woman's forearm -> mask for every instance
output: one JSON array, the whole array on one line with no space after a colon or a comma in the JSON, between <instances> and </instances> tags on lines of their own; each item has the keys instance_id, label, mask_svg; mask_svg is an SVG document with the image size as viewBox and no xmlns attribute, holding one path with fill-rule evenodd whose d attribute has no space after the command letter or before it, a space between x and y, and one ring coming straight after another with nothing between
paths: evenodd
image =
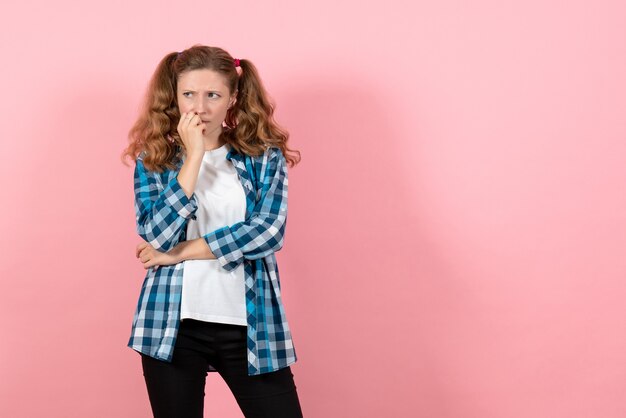
<instances>
[{"instance_id":1,"label":"woman's forearm","mask_svg":"<svg viewBox=\"0 0 626 418\"><path fill-rule=\"evenodd\" d=\"M176 258L177 262L181 262L185 260L200 259L217 259L210 249L203 237L189 241L184 241L175 246L169 253Z\"/></svg>"},{"instance_id":2,"label":"woman's forearm","mask_svg":"<svg viewBox=\"0 0 626 418\"><path fill-rule=\"evenodd\" d=\"M177 176L178 182L188 198L191 198L194 192L196 186L199 170L202 163L203 154L195 153L187 156Z\"/></svg>"}]
</instances>

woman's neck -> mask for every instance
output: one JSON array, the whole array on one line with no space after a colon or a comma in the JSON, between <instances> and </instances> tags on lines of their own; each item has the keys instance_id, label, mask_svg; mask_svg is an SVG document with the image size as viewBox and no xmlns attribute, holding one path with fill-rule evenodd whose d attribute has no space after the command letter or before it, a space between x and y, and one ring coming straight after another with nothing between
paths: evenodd
<instances>
[{"instance_id":1,"label":"woman's neck","mask_svg":"<svg viewBox=\"0 0 626 418\"><path fill-rule=\"evenodd\" d=\"M213 150L219 148L225 144L226 142L223 137L221 128L219 133L218 133L216 137L210 138L204 137L204 150L207 151Z\"/></svg>"}]
</instances>

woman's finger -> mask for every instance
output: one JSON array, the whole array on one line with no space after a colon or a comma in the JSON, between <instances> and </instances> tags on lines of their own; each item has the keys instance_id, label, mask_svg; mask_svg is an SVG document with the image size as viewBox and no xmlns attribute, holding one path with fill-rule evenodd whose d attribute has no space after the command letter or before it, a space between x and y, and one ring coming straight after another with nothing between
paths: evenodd
<instances>
[{"instance_id":1,"label":"woman's finger","mask_svg":"<svg viewBox=\"0 0 626 418\"><path fill-rule=\"evenodd\" d=\"M136 257L139 257L140 253L146 248L151 245L147 242L142 242L136 246Z\"/></svg>"},{"instance_id":2,"label":"woman's finger","mask_svg":"<svg viewBox=\"0 0 626 418\"><path fill-rule=\"evenodd\" d=\"M186 114L187 113L182 113L180 116L179 121L177 126L177 130L180 134L183 119Z\"/></svg>"},{"instance_id":3,"label":"woman's finger","mask_svg":"<svg viewBox=\"0 0 626 418\"><path fill-rule=\"evenodd\" d=\"M142 257L147 257L154 253L155 250L154 249L151 245L148 244L140 251L139 256Z\"/></svg>"},{"instance_id":4,"label":"woman's finger","mask_svg":"<svg viewBox=\"0 0 626 418\"><path fill-rule=\"evenodd\" d=\"M136 248L136 258L139 258L140 254L142 250L141 244L139 244Z\"/></svg>"},{"instance_id":5,"label":"woman's finger","mask_svg":"<svg viewBox=\"0 0 626 418\"><path fill-rule=\"evenodd\" d=\"M159 267L159 265L154 263L153 261L149 261L151 262L144 263L144 267L146 270L151 268L153 270L157 270Z\"/></svg>"},{"instance_id":6,"label":"woman's finger","mask_svg":"<svg viewBox=\"0 0 626 418\"><path fill-rule=\"evenodd\" d=\"M191 126L196 126L197 122L197 119L200 117L196 114L198 113L193 113L189 112L187 117L186 120L186 126L187 128Z\"/></svg>"},{"instance_id":7,"label":"woman's finger","mask_svg":"<svg viewBox=\"0 0 626 418\"><path fill-rule=\"evenodd\" d=\"M189 114L189 112L185 112L181 114L177 128L179 134L183 133L184 128Z\"/></svg>"}]
</instances>

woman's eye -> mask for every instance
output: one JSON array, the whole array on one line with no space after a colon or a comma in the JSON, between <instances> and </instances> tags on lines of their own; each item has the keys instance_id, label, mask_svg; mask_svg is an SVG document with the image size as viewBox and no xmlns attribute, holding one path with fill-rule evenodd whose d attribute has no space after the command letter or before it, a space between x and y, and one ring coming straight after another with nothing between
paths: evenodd
<instances>
[{"instance_id":1,"label":"woman's eye","mask_svg":"<svg viewBox=\"0 0 626 418\"><path fill-rule=\"evenodd\" d=\"M211 98L217 98L222 97L217 93L212 92L207 95ZM185 97L191 97L188 95L194 94L191 92L185 92L181 94Z\"/></svg>"}]
</instances>

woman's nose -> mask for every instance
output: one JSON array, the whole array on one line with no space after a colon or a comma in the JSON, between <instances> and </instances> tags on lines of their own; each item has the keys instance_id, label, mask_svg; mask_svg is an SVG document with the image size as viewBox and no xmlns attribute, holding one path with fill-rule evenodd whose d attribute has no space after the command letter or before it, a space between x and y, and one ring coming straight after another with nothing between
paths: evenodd
<instances>
[{"instance_id":1,"label":"woman's nose","mask_svg":"<svg viewBox=\"0 0 626 418\"><path fill-rule=\"evenodd\" d=\"M205 113L207 112L209 107L207 102L201 98L200 98L195 101L194 106L194 111L198 113Z\"/></svg>"}]
</instances>

